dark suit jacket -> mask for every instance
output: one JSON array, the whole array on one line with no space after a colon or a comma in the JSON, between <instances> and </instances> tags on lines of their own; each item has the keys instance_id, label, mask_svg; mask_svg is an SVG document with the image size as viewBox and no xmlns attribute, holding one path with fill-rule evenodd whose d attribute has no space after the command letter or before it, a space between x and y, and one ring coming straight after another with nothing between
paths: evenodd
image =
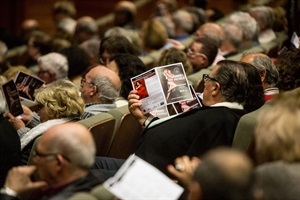
<instances>
[{"instance_id":1,"label":"dark suit jacket","mask_svg":"<svg viewBox=\"0 0 300 200\"><path fill-rule=\"evenodd\" d=\"M198 156L213 148L220 146L229 146L231 145L237 123L240 118L245 112L244 110L232 109L225 107L203 107L201 108L190 111L165 122L150 128L144 131L139 145L136 151L136 155L153 165L163 172L168 175L166 168L168 164L173 164L175 159L180 156L186 155L191 156Z\"/></svg>"}]
</instances>

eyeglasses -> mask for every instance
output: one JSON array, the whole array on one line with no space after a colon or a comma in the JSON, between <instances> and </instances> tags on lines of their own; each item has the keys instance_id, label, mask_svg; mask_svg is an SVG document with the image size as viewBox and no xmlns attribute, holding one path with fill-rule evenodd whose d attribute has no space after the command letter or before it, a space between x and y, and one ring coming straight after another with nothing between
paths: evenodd
<instances>
[{"instance_id":1,"label":"eyeglasses","mask_svg":"<svg viewBox=\"0 0 300 200\"><path fill-rule=\"evenodd\" d=\"M103 57L99 57L101 58L99 60L100 64L105 65L109 62L110 62L110 57L105 57L107 58Z\"/></svg>"},{"instance_id":2,"label":"eyeglasses","mask_svg":"<svg viewBox=\"0 0 300 200\"><path fill-rule=\"evenodd\" d=\"M218 83L218 82L215 78L211 77L207 74L203 74L203 78L204 82L208 81L209 80L213 81Z\"/></svg>"},{"instance_id":3,"label":"eyeglasses","mask_svg":"<svg viewBox=\"0 0 300 200\"><path fill-rule=\"evenodd\" d=\"M85 83L86 83L92 86L95 85L95 84L91 82L87 82L86 80L87 79L83 77L81 80L81 86Z\"/></svg>"},{"instance_id":4,"label":"eyeglasses","mask_svg":"<svg viewBox=\"0 0 300 200\"><path fill-rule=\"evenodd\" d=\"M197 52L192 51L189 47L186 51L186 54L191 57L196 57L197 56L207 58L207 56L205 54Z\"/></svg>"},{"instance_id":5,"label":"eyeglasses","mask_svg":"<svg viewBox=\"0 0 300 200\"><path fill-rule=\"evenodd\" d=\"M47 160L55 159L57 156L57 155L61 155L65 160L70 161L70 159L63 155L59 153L43 153L39 152L37 149L33 151L33 156L36 157L45 158Z\"/></svg>"},{"instance_id":6,"label":"eyeglasses","mask_svg":"<svg viewBox=\"0 0 300 200\"><path fill-rule=\"evenodd\" d=\"M37 106L37 111L39 111L45 106L42 104L38 103Z\"/></svg>"}]
</instances>

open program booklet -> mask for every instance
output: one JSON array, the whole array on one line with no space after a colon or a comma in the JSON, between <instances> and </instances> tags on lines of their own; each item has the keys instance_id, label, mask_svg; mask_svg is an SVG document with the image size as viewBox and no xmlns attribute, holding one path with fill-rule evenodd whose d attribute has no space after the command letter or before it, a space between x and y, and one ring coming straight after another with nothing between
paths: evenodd
<instances>
[{"instance_id":1,"label":"open program booklet","mask_svg":"<svg viewBox=\"0 0 300 200\"><path fill-rule=\"evenodd\" d=\"M20 98L23 99L33 102L35 101L34 93L36 89L40 88L44 83L44 81L34 76L21 72L20 70L15 79L15 84L18 90Z\"/></svg>"},{"instance_id":2,"label":"open program booklet","mask_svg":"<svg viewBox=\"0 0 300 200\"><path fill-rule=\"evenodd\" d=\"M120 199L128 200L137 199L155 199L174 200L179 198L183 191L183 188L170 179L168 177L153 166L148 163L140 158L132 154L126 161L118 171L115 176L110 178L104 183L104 187L117 197Z\"/></svg>"},{"instance_id":3,"label":"open program booklet","mask_svg":"<svg viewBox=\"0 0 300 200\"><path fill-rule=\"evenodd\" d=\"M157 110L170 104L194 99L190 89L182 63L176 63L168 65L157 67L149 70L135 77L131 78L132 86L138 93L142 102L141 110L145 113Z\"/></svg>"}]
</instances>

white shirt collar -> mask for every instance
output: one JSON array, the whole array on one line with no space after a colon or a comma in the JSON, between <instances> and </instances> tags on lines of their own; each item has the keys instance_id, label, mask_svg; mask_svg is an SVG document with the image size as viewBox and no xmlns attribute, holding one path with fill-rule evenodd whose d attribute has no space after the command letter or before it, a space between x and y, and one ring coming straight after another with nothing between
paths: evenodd
<instances>
[{"instance_id":1,"label":"white shirt collar","mask_svg":"<svg viewBox=\"0 0 300 200\"><path fill-rule=\"evenodd\" d=\"M213 107L218 107L223 106L228 108L237 109L242 109L240 110L244 109L243 105L236 102L219 102L221 103L217 103L213 105L210 106Z\"/></svg>"}]
</instances>

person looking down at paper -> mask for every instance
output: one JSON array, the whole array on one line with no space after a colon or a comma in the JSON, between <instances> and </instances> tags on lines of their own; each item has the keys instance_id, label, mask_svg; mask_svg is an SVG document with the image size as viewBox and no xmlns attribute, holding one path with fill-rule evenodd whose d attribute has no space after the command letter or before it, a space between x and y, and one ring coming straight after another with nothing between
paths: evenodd
<instances>
[{"instance_id":1,"label":"person looking down at paper","mask_svg":"<svg viewBox=\"0 0 300 200\"><path fill-rule=\"evenodd\" d=\"M264 95L261 81L258 70L250 64L241 62L225 60L219 62L210 73L203 76L205 82L205 86L203 94L203 101L204 107L192 110L176 116L158 120L154 122L153 117L148 115L144 115L140 108L141 102L135 90L131 91L128 98L129 102L129 110L138 120L145 129L141 136L140 141L135 152L135 154L156 167L169 176L167 169L167 164L173 164L176 157L184 155L193 156L198 156L213 148L220 146L231 146L236 126L241 116L260 107L264 101Z\"/></svg>"}]
</instances>

